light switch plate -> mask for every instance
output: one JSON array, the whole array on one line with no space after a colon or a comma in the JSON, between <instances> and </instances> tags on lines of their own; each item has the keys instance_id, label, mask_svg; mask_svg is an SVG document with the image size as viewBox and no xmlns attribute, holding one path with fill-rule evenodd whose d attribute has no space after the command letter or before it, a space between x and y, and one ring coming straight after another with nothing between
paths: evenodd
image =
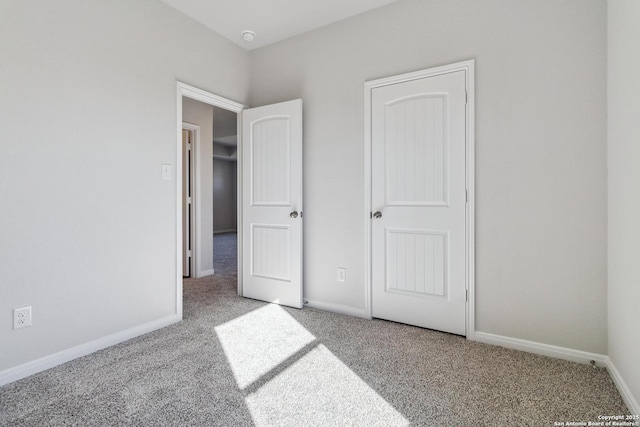
<instances>
[{"instance_id":1,"label":"light switch plate","mask_svg":"<svg viewBox=\"0 0 640 427\"><path fill-rule=\"evenodd\" d=\"M172 169L170 164L162 164L161 167L161 174L162 180L171 180L171 171Z\"/></svg>"}]
</instances>

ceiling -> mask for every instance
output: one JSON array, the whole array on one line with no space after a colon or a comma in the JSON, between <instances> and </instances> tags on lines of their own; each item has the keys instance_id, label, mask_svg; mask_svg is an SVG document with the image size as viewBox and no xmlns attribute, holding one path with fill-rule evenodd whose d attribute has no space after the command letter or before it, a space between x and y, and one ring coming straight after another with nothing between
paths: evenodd
<instances>
[{"instance_id":1,"label":"ceiling","mask_svg":"<svg viewBox=\"0 0 640 427\"><path fill-rule=\"evenodd\" d=\"M252 50L297 35L399 0L162 0L162 1L211 29L247 50ZM249 43L243 39L242 34L246 30L254 31L256 39Z\"/></svg>"}]
</instances>

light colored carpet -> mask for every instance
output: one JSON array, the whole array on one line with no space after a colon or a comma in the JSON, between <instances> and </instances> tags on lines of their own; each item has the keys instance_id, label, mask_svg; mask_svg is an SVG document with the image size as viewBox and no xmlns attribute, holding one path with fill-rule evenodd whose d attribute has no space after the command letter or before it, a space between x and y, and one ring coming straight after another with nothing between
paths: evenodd
<instances>
[{"instance_id":1,"label":"light colored carpet","mask_svg":"<svg viewBox=\"0 0 640 427\"><path fill-rule=\"evenodd\" d=\"M138 425L169 426L329 425L380 426L422 425L431 426L553 426L556 421L596 421L598 416L629 413L605 370L469 341L457 336L379 320L367 320L310 309L296 310L237 297L235 273L184 281L184 321L0 388L0 425L25 426L77 425L82 426Z\"/></svg>"}]
</instances>

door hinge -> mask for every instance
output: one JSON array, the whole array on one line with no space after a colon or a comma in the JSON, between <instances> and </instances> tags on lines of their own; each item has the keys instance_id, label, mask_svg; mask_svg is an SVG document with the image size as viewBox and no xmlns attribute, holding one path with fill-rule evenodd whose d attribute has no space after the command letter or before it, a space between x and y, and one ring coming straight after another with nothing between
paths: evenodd
<instances>
[{"instance_id":1,"label":"door hinge","mask_svg":"<svg viewBox=\"0 0 640 427\"><path fill-rule=\"evenodd\" d=\"M191 258L190 257L192 256L192 252L191 250L187 250L187 257Z\"/></svg>"},{"instance_id":2,"label":"door hinge","mask_svg":"<svg viewBox=\"0 0 640 427\"><path fill-rule=\"evenodd\" d=\"M187 204L191 204L192 203L192 199L191 197L187 197L187 201L186 199Z\"/></svg>"},{"instance_id":3,"label":"door hinge","mask_svg":"<svg viewBox=\"0 0 640 427\"><path fill-rule=\"evenodd\" d=\"M468 203L468 190L465 190L465 203Z\"/></svg>"},{"instance_id":4,"label":"door hinge","mask_svg":"<svg viewBox=\"0 0 640 427\"><path fill-rule=\"evenodd\" d=\"M188 149L191 150L192 146L192 143L191 142L187 142L187 144L186 144Z\"/></svg>"},{"instance_id":5,"label":"door hinge","mask_svg":"<svg viewBox=\"0 0 640 427\"><path fill-rule=\"evenodd\" d=\"M468 302L468 289L466 289L465 292L465 301Z\"/></svg>"},{"instance_id":6,"label":"door hinge","mask_svg":"<svg viewBox=\"0 0 640 427\"><path fill-rule=\"evenodd\" d=\"M370 211L369 216L370 220L371 219L373 218L373 214L372 211Z\"/></svg>"},{"instance_id":7,"label":"door hinge","mask_svg":"<svg viewBox=\"0 0 640 427\"><path fill-rule=\"evenodd\" d=\"M469 103L468 102L468 92L465 92L465 104Z\"/></svg>"}]
</instances>

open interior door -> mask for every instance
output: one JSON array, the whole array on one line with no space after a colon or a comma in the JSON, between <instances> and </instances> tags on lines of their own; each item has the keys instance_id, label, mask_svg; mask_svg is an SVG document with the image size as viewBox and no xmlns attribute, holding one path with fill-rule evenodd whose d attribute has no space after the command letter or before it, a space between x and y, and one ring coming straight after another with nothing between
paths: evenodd
<instances>
[{"instance_id":1,"label":"open interior door","mask_svg":"<svg viewBox=\"0 0 640 427\"><path fill-rule=\"evenodd\" d=\"M243 222L243 296L298 308L302 308L302 250L303 232L302 209L302 100L295 100L281 103L243 110L242 156L243 172Z\"/></svg>"}]
</instances>

